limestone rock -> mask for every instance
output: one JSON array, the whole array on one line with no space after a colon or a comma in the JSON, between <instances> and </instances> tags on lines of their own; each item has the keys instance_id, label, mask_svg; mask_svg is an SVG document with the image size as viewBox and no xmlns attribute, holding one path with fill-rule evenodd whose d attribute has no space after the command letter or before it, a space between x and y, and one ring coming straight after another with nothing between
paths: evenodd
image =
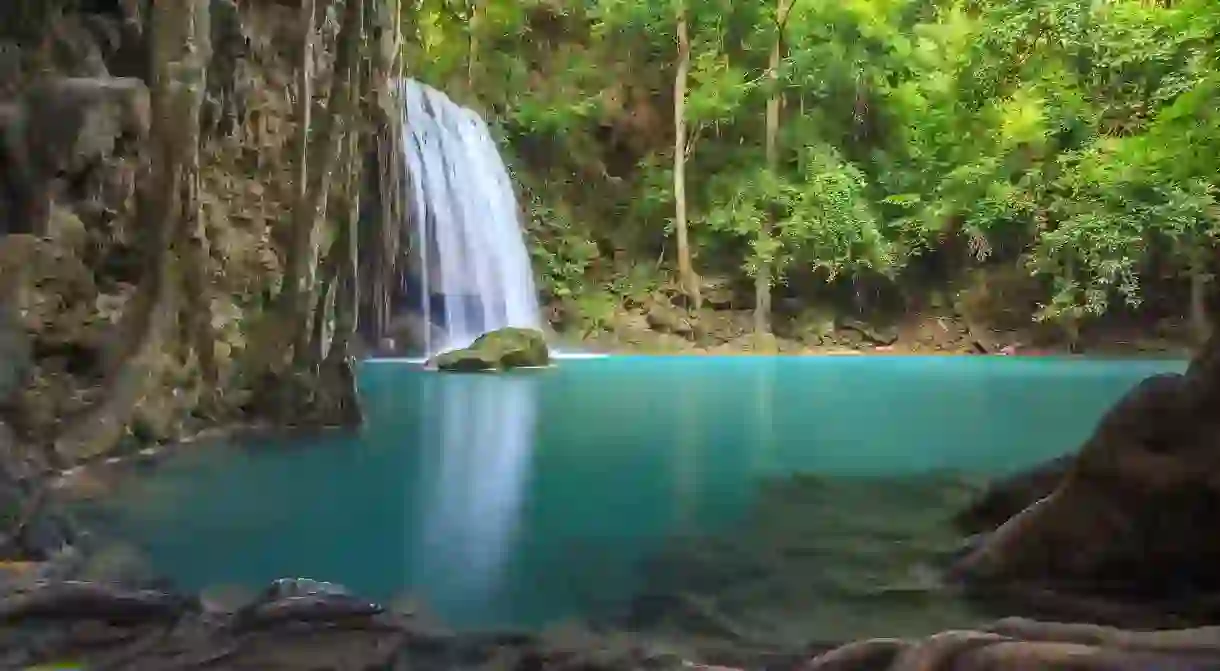
<instances>
[{"instance_id":1,"label":"limestone rock","mask_svg":"<svg viewBox=\"0 0 1220 671\"><path fill-rule=\"evenodd\" d=\"M48 176L63 172L71 173L80 170L91 161L112 154L119 138L125 135L141 137L147 133L149 125L149 104L148 91L142 81L132 78L63 78L46 80L31 88L26 94L25 129L27 147L33 150L30 157L40 174Z\"/></svg>"},{"instance_id":2,"label":"limestone rock","mask_svg":"<svg viewBox=\"0 0 1220 671\"><path fill-rule=\"evenodd\" d=\"M543 334L537 330L509 327L488 333L475 340L470 347L441 354L431 360L428 366L444 371L463 372L496 371L517 368L548 366L550 362L550 354Z\"/></svg>"}]
</instances>

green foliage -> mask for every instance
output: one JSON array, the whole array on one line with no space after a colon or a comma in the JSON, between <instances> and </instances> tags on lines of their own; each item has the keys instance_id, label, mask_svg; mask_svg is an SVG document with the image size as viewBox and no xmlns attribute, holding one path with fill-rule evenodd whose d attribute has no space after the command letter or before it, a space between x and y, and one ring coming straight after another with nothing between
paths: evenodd
<instances>
[{"instance_id":1,"label":"green foliage","mask_svg":"<svg viewBox=\"0 0 1220 671\"><path fill-rule=\"evenodd\" d=\"M904 270L951 240L965 241L976 262L1020 263L1049 286L1041 319L1075 319L1102 314L1118 302L1139 306L1146 285L1210 270L1218 230L1217 181L1220 167L1220 5L1210 0L842 0L798 0L782 32L787 47L774 86L768 76L768 55L777 35L774 1L685 0L692 48L686 111L689 130L687 177L689 221L697 265L752 275L762 261L773 264L779 278L810 271L829 282L865 273L901 279ZM471 22L469 3L423 0L415 19L417 38L409 49L412 72L477 104L496 120L531 191L529 219L534 259L549 297L574 304L597 325L633 297L621 282L624 264L604 262L598 250L625 250L632 260L672 257L673 78L676 59L676 3L639 0L532 0L478 3ZM779 169L769 172L763 163L764 108L776 85L784 96ZM473 44L478 62L468 69Z\"/></svg>"}]
</instances>

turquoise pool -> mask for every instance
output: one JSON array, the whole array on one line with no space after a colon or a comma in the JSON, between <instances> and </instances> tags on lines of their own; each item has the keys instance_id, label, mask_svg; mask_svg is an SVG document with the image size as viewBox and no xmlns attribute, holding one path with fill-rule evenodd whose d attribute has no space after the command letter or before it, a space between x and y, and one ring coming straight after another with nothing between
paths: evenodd
<instances>
[{"instance_id":1,"label":"turquoise pool","mask_svg":"<svg viewBox=\"0 0 1220 671\"><path fill-rule=\"evenodd\" d=\"M1106 407L1138 380L1153 373L1182 370L1184 362L1000 357L615 357L563 362L556 368L497 376L436 374L402 363L366 362L359 376L370 420L360 435L187 448L150 473L125 483L120 494L97 512L111 530L141 547L157 568L192 589L221 583L257 586L282 575L333 579L378 599L413 594L455 627L526 626L620 612L654 576L642 573L679 538L749 533L759 525L758 492L795 474L813 474L830 488L800 501L800 512L777 533L830 539L842 547L873 543L872 555L907 563L899 574L923 575L927 558L911 550L915 538L950 534L943 522L965 495L961 485L1020 469L1078 446ZM802 570L858 584L893 579L865 569L860 553L826 550ZM885 520L911 538L852 536ZM817 607L852 598L851 593L826 594ZM860 614L848 634L872 621Z\"/></svg>"}]
</instances>

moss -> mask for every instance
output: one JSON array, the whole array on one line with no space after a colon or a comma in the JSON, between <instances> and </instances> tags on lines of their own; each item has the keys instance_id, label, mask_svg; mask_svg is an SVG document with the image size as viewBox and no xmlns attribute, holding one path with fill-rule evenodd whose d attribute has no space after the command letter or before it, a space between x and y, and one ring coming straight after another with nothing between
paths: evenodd
<instances>
[{"instance_id":1,"label":"moss","mask_svg":"<svg viewBox=\"0 0 1220 671\"><path fill-rule=\"evenodd\" d=\"M548 366L550 362L550 355L543 334L536 330L511 327L490 332L478 338L467 348L443 353L432 359L431 366L443 371L466 372L499 371L517 368Z\"/></svg>"}]
</instances>

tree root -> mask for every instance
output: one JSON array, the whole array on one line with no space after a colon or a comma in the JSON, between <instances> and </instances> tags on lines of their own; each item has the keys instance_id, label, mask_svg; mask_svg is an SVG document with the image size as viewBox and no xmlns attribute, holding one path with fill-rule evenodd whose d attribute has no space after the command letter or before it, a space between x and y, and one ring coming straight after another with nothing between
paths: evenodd
<instances>
[{"instance_id":1,"label":"tree root","mask_svg":"<svg viewBox=\"0 0 1220 671\"><path fill-rule=\"evenodd\" d=\"M1220 626L1158 631L1133 631L1095 625L1041 622L1019 618L1008 618L994 623L978 631L952 631L939 633L921 641L905 641L894 639L875 639L851 643L814 658L806 668L810 671L1022 671L1028 669L1057 669L1065 671L1142 671L1155 668L1184 670L1220 669Z\"/></svg>"}]
</instances>

